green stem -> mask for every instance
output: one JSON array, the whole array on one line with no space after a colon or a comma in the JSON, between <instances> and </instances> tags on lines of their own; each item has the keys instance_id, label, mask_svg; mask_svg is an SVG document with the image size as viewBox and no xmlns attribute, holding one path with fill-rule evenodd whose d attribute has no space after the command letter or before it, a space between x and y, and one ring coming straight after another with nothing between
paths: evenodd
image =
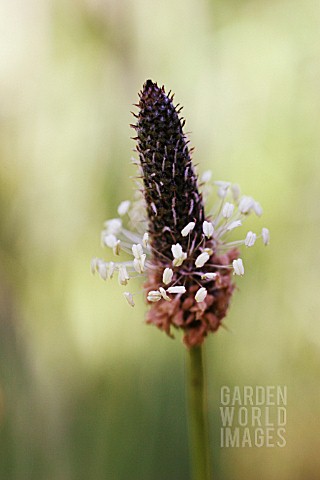
<instances>
[{"instance_id":1,"label":"green stem","mask_svg":"<svg viewBox=\"0 0 320 480\"><path fill-rule=\"evenodd\" d=\"M202 346L193 347L188 350L187 373L188 416L189 422L189 446L191 455L193 480L212 480L210 473L210 450L208 428L208 414L206 398L205 377Z\"/></svg>"}]
</instances>

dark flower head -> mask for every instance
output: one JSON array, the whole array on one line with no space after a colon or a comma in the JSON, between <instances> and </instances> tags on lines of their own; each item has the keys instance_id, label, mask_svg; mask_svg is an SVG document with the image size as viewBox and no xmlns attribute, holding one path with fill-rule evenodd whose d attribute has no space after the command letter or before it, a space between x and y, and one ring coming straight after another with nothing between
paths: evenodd
<instances>
[{"instance_id":1,"label":"dark flower head","mask_svg":"<svg viewBox=\"0 0 320 480\"><path fill-rule=\"evenodd\" d=\"M250 197L240 195L239 187L228 182L216 181L218 203L214 209L205 213L205 200L214 185L210 183L212 172L205 172L201 178L202 192L199 191L198 179L193 167L187 138L183 131L184 122L179 116L180 111L173 105L173 95L166 95L164 88L148 80L140 93L139 108L135 128L141 180L142 184L137 193L137 199L132 205L127 199L118 206L118 215L122 217L128 214L132 230L124 228L121 217L106 221L102 236L102 243L113 250L115 255L119 255L122 250L134 256L131 262L108 262L95 258L92 262L92 272L98 272L103 279L112 278L116 271L120 285L126 285L132 276L146 276L144 287L146 298L150 306L146 320L172 336L173 328L184 332L184 342L188 347L201 344L208 333L216 331L226 315L234 288L233 275L244 275L244 266L237 249L242 243L252 248L258 236L250 230L242 241L227 242L226 238L231 231L241 226L245 217L253 211L259 216L263 213L260 204ZM260 236L266 246L269 241L269 229L263 228ZM133 294L124 291L124 296L130 305L134 306Z\"/></svg>"},{"instance_id":2,"label":"dark flower head","mask_svg":"<svg viewBox=\"0 0 320 480\"><path fill-rule=\"evenodd\" d=\"M204 209L201 195L198 189L197 178L193 167L186 137L183 132L183 122L172 102L173 98L165 94L164 87L160 88L149 79L140 93L139 112L136 128L137 134L137 149L143 174L144 194L147 209L150 239L150 243L155 250L170 256L172 243L180 243L183 247L187 246L188 238L182 237L181 232L186 224L186 219L195 222L194 237L200 242L202 235L202 223L204 219Z\"/></svg>"}]
</instances>

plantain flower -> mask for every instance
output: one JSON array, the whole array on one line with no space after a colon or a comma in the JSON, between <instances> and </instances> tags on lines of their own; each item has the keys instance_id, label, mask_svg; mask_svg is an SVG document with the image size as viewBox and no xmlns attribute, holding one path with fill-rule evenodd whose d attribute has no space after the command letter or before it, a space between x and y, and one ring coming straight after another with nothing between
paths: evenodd
<instances>
[{"instance_id":1,"label":"plantain flower","mask_svg":"<svg viewBox=\"0 0 320 480\"><path fill-rule=\"evenodd\" d=\"M134 278L144 277L144 295L149 307L146 319L147 323L153 324L171 336L173 330L182 330L184 343L189 347L201 344L209 332L215 332L226 315L235 286L233 277L244 275L244 267L238 248L242 245L251 248L260 237L266 246L269 242L269 230L263 227L261 234L249 231L237 241L230 241L230 232L241 227L250 213L262 216L262 207L252 197L241 195L239 186L223 181L212 182L212 172L206 171L199 182L192 162L188 139L183 131L184 120L179 116L181 109L173 105L173 95L166 94L164 89L148 79L139 95L137 121L135 125L139 171L136 197L133 202L126 200L120 203L118 210L119 217L106 221L101 236L102 245L111 249L117 257L123 252L129 255L129 260L121 262L106 262L102 259L94 258L91 263L92 271L105 280L118 273L119 284L128 286ZM209 197L215 191L217 199L214 209L207 208ZM126 291L123 295L131 307L135 305L132 293Z\"/></svg>"}]
</instances>

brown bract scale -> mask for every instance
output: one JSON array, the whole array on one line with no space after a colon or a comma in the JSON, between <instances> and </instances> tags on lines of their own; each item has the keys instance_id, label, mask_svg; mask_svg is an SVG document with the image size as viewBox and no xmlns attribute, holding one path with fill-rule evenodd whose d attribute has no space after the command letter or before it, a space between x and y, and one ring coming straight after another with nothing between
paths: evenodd
<instances>
[{"instance_id":1,"label":"brown bract scale","mask_svg":"<svg viewBox=\"0 0 320 480\"><path fill-rule=\"evenodd\" d=\"M202 344L209 332L215 332L219 327L224 317L226 316L232 294L235 286L232 280L232 271L228 268L220 268L215 271L219 273L216 280L201 281L202 286L206 288L208 293L204 301L199 303L195 299L196 292L200 287L195 277L191 274L185 278L186 293L182 295L178 295L170 302L163 300L151 305L151 307L147 314L147 323L153 324L165 332L172 337L172 329L183 329L183 340L186 346L189 347ZM151 272L145 285L146 291L156 290L162 282L162 270L160 265ZM212 255L209 262L221 266L230 264L239 255L237 249L233 249L223 256L218 256ZM210 268L204 268L201 273L212 272L216 269Z\"/></svg>"},{"instance_id":2,"label":"brown bract scale","mask_svg":"<svg viewBox=\"0 0 320 480\"><path fill-rule=\"evenodd\" d=\"M163 255L171 258L171 244L179 243L185 248L189 239L182 237L181 232L188 221L196 221L195 227L196 241L200 241L202 233L202 223L204 219L204 209L201 195L198 190L197 179L191 160L188 141L183 131L184 121L179 118L179 112L173 104L173 96L165 94L164 88L148 80L140 93L139 112L136 126L137 138L137 146L142 172L149 227L150 243L155 250Z\"/></svg>"}]
</instances>

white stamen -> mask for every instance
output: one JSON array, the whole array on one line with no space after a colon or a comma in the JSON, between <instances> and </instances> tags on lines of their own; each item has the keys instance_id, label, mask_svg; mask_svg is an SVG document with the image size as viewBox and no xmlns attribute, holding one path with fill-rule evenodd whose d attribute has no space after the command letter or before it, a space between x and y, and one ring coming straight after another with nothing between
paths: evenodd
<instances>
[{"instance_id":1,"label":"white stamen","mask_svg":"<svg viewBox=\"0 0 320 480\"><path fill-rule=\"evenodd\" d=\"M175 258L172 263L173 263L173 266L177 266L175 267L181 266L183 262L186 258L187 257L185 253L184 256L179 258Z\"/></svg>"},{"instance_id":2,"label":"white stamen","mask_svg":"<svg viewBox=\"0 0 320 480\"><path fill-rule=\"evenodd\" d=\"M120 216L121 216L125 215L128 211L130 207L131 202L127 200L126 201L122 201L118 207L117 211Z\"/></svg>"},{"instance_id":3,"label":"white stamen","mask_svg":"<svg viewBox=\"0 0 320 480\"><path fill-rule=\"evenodd\" d=\"M134 268L136 272L141 273L142 273L140 263L140 259L138 258L134 258L133 261L133 268Z\"/></svg>"},{"instance_id":4,"label":"white stamen","mask_svg":"<svg viewBox=\"0 0 320 480\"><path fill-rule=\"evenodd\" d=\"M234 209L234 205L228 202L226 202L223 208L222 213L223 217L226 218L230 218L232 216Z\"/></svg>"},{"instance_id":5,"label":"white stamen","mask_svg":"<svg viewBox=\"0 0 320 480\"><path fill-rule=\"evenodd\" d=\"M143 236L142 243L145 248L147 247L149 238L149 235L146 231Z\"/></svg>"},{"instance_id":6,"label":"white stamen","mask_svg":"<svg viewBox=\"0 0 320 480\"><path fill-rule=\"evenodd\" d=\"M242 224L241 220L236 220L232 222L227 226L227 231L230 231L242 225Z\"/></svg>"},{"instance_id":7,"label":"white stamen","mask_svg":"<svg viewBox=\"0 0 320 480\"><path fill-rule=\"evenodd\" d=\"M115 264L114 262L110 262L108 268L108 276L111 280L112 279L114 274L115 268Z\"/></svg>"},{"instance_id":8,"label":"white stamen","mask_svg":"<svg viewBox=\"0 0 320 480\"><path fill-rule=\"evenodd\" d=\"M250 230L247 234L245 241L245 245L248 247L250 247L254 245L256 240L256 234L251 231Z\"/></svg>"},{"instance_id":9,"label":"white stamen","mask_svg":"<svg viewBox=\"0 0 320 480\"><path fill-rule=\"evenodd\" d=\"M145 263L147 255L146 254L142 254L140 260L141 271L143 272L145 268Z\"/></svg>"},{"instance_id":10,"label":"white stamen","mask_svg":"<svg viewBox=\"0 0 320 480\"><path fill-rule=\"evenodd\" d=\"M218 273L207 273L203 275L202 274L201 279L205 279L210 280L216 279L216 278L218 275Z\"/></svg>"},{"instance_id":11,"label":"white stamen","mask_svg":"<svg viewBox=\"0 0 320 480\"><path fill-rule=\"evenodd\" d=\"M252 197L244 196L240 199L239 207L238 207L240 212L244 214L249 213L250 210L254 207L254 203L255 203Z\"/></svg>"},{"instance_id":12,"label":"white stamen","mask_svg":"<svg viewBox=\"0 0 320 480\"><path fill-rule=\"evenodd\" d=\"M195 262L195 264L196 268L200 268L208 261L210 257L208 253L206 252L202 252L197 258Z\"/></svg>"},{"instance_id":13,"label":"white stamen","mask_svg":"<svg viewBox=\"0 0 320 480\"><path fill-rule=\"evenodd\" d=\"M134 307L135 305L132 294L129 292L124 292L123 294L127 301L130 306Z\"/></svg>"},{"instance_id":14,"label":"white stamen","mask_svg":"<svg viewBox=\"0 0 320 480\"><path fill-rule=\"evenodd\" d=\"M172 253L174 258L178 258L182 256L183 252L181 245L179 243L171 246Z\"/></svg>"},{"instance_id":15,"label":"white stamen","mask_svg":"<svg viewBox=\"0 0 320 480\"><path fill-rule=\"evenodd\" d=\"M228 190L231 184L230 182L220 181L216 181L215 184L219 187L217 192L219 197L221 198L225 198L227 196Z\"/></svg>"},{"instance_id":16,"label":"white stamen","mask_svg":"<svg viewBox=\"0 0 320 480\"><path fill-rule=\"evenodd\" d=\"M186 292L186 288L183 286L171 286L173 287L169 287L167 290L168 293L177 294L182 294Z\"/></svg>"},{"instance_id":17,"label":"white stamen","mask_svg":"<svg viewBox=\"0 0 320 480\"><path fill-rule=\"evenodd\" d=\"M201 177L201 181L205 183L206 183L210 181L212 176L212 171L210 170L208 170L204 172Z\"/></svg>"},{"instance_id":18,"label":"white stamen","mask_svg":"<svg viewBox=\"0 0 320 480\"><path fill-rule=\"evenodd\" d=\"M114 255L119 255L120 253L121 248L121 244L120 240L117 240L114 246L113 247L113 251Z\"/></svg>"},{"instance_id":19,"label":"white stamen","mask_svg":"<svg viewBox=\"0 0 320 480\"><path fill-rule=\"evenodd\" d=\"M117 243L117 239L115 235L113 234L106 234L108 235L104 236L103 241L104 245L105 245L110 248L114 248L115 247Z\"/></svg>"},{"instance_id":20,"label":"white stamen","mask_svg":"<svg viewBox=\"0 0 320 480\"><path fill-rule=\"evenodd\" d=\"M234 274L242 276L243 274L244 276L244 268L243 263L241 258L238 259L233 261L233 264Z\"/></svg>"},{"instance_id":21,"label":"white stamen","mask_svg":"<svg viewBox=\"0 0 320 480\"><path fill-rule=\"evenodd\" d=\"M117 234L120 230L122 226L122 222L121 219L117 218L113 219L111 219L105 222L104 225L106 228L106 233L109 234Z\"/></svg>"},{"instance_id":22,"label":"white stamen","mask_svg":"<svg viewBox=\"0 0 320 480\"><path fill-rule=\"evenodd\" d=\"M183 261L187 258L187 254L184 252L183 251L181 246L178 242L178 244L172 245L171 249L174 258L173 263L174 266L178 266L182 265Z\"/></svg>"},{"instance_id":23,"label":"white stamen","mask_svg":"<svg viewBox=\"0 0 320 480\"><path fill-rule=\"evenodd\" d=\"M203 232L204 234L208 239L211 238L214 232L214 228L211 222L205 221L203 223Z\"/></svg>"},{"instance_id":24,"label":"white stamen","mask_svg":"<svg viewBox=\"0 0 320 480\"><path fill-rule=\"evenodd\" d=\"M195 226L195 222L189 222L181 231L182 236L185 237L193 230Z\"/></svg>"},{"instance_id":25,"label":"white stamen","mask_svg":"<svg viewBox=\"0 0 320 480\"><path fill-rule=\"evenodd\" d=\"M268 245L270 241L270 234L268 229L264 227L263 229L262 227L262 237L264 245Z\"/></svg>"},{"instance_id":26,"label":"white stamen","mask_svg":"<svg viewBox=\"0 0 320 480\"><path fill-rule=\"evenodd\" d=\"M263 210L260 204L258 203L260 202L254 201L253 209L257 216L261 216L263 214Z\"/></svg>"},{"instance_id":27,"label":"white stamen","mask_svg":"<svg viewBox=\"0 0 320 480\"><path fill-rule=\"evenodd\" d=\"M195 298L196 302L203 302L207 295L207 289L205 287L200 287L196 293Z\"/></svg>"},{"instance_id":28,"label":"white stamen","mask_svg":"<svg viewBox=\"0 0 320 480\"><path fill-rule=\"evenodd\" d=\"M167 301L171 301L171 298L167 295L166 291L163 287L159 287L159 290L163 299Z\"/></svg>"},{"instance_id":29,"label":"white stamen","mask_svg":"<svg viewBox=\"0 0 320 480\"><path fill-rule=\"evenodd\" d=\"M156 290L157 291L150 291L147 296L147 300L150 302L159 302L157 301L161 300L162 296L160 292Z\"/></svg>"},{"instance_id":30,"label":"white stamen","mask_svg":"<svg viewBox=\"0 0 320 480\"><path fill-rule=\"evenodd\" d=\"M140 274L144 272L145 262L146 258L146 254L142 254L140 258L134 258L133 263L134 269Z\"/></svg>"},{"instance_id":31,"label":"white stamen","mask_svg":"<svg viewBox=\"0 0 320 480\"><path fill-rule=\"evenodd\" d=\"M213 254L213 250L210 248L205 248L203 251L207 253L211 256Z\"/></svg>"},{"instance_id":32,"label":"white stamen","mask_svg":"<svg viewBox=\"0 0 320 480\"><path fill-rule=\"evenodd\" d=\"M95 257L91 259L90 266L91 273L94 274L96 273L97 269L98 260L100 260L96 257Z\"/></svg>"},{"instance_id":33,"label":"white stamen","mask_svg":"<svg viewBox=\"0 0 320 480\"><path fill-rule=\"evenodd\" d=\"M165 268L164 272L163 270L163 275L162 279L164 284L167 285L170 283L171 283L173 275L173 270L170 268Z\"/></svg>"},{"instance_id":34,"label":"white stamen","mask_svg":"<svg viewBox=\"0 0 320 480\"><path fill-rule=\"evenodd\" d=\"M127 285L128 281L130 278L127 271L126 267L124 265L120 265L119 268L119 272L118 279L120 284L123 285Z\"/></svg>"},{"instance_id":35,"label":"white stamen","mask_svg":"<svg viewBox=\"0 0 320 480\"><path fill-rule=\"evenodd\" d=\"M136 259L140 259L143 254L143 249L141 244L133 244L132 247L132 252L135 258Z\"/></svg>"},{"instance_id":36,"label":"white stamen","mask_svg":"<svg viewBox=\"0 0 320 480\"><path fill-rule=\"evenodd\" d=\"M102 261L103 260L98 260L97 266L97 270L100 276L103 280L107 280L108 277L107 266L106 262Z\"/></svg>"}]
</instances>

